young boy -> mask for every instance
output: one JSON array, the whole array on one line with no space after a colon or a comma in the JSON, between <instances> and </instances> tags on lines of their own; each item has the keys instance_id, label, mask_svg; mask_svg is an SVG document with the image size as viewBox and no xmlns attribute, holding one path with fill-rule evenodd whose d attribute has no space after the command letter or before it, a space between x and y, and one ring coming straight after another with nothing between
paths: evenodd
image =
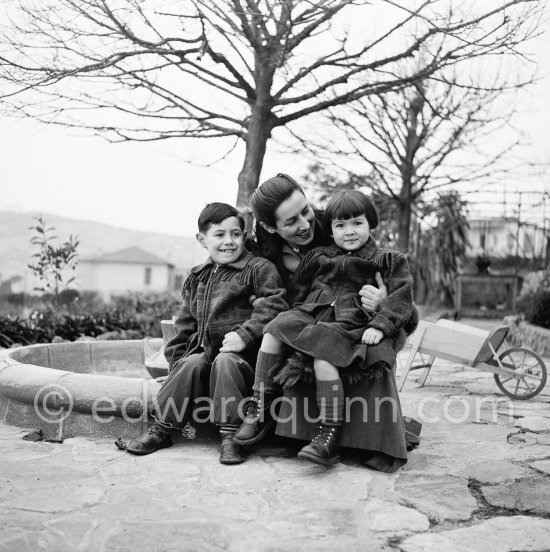
<instances>
[{"instance_id":1,"label":"young boy","mask_svg":"<svg viewBox=\"0 0 550 552\"><path fill-rule=\"evenodd\" d=\"M170 430L183 428L191 417L194 408L205 395L210 398L212 420L219 426L222 439L220 461L224 464L238 464L245 460L243 449L233 441L233 436L240 423L239 405L243 398L249 396L254 377L255 360L262 336L263 327L279 313L287 309L285 290L275 266L264 258L254 256L244 248L244 220L237 209L224 203L210 203L199 215L197 241L210 253L206 263L193 268L183 287L183 301L175 322L176 333L166 346L165 356L169 364L169 374L158 393L155 405L155 424L148 432L130 442L127 449L130 453L144 455L172 445Z\"/></svg>"}]
</instances>

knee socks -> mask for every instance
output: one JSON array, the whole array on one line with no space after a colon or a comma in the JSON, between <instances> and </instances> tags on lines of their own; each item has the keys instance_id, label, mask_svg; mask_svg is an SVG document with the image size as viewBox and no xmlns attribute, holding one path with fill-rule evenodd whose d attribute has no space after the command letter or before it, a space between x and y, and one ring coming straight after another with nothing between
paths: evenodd
<instances>
[{"instance_id":1,"label":"knee socks","mask_svg":"<svg viewBox=\"0 0 550 552\"><path fill-rule=\"evenodd\" d=\"M339 425L343 419L344 396L342 380L340 378L333 380L316 380L316 398L320 413L320 420L322 424Z\"/></svg>"},{"instance_id":2,"label":"knee socks","mask_svg":"<svg viewBox=\"0 0 550 552\"><path fill-rule=\"evenodd\" d=\"M253 395L256 399L260 399L262 394L266 394L270 395L275 393L275 386L273 382L273 377L282 360L282 356L278 354L267 353L260 350L257 357L255 372L255 378L253 386Z\"/></svg>"}]
</instances>

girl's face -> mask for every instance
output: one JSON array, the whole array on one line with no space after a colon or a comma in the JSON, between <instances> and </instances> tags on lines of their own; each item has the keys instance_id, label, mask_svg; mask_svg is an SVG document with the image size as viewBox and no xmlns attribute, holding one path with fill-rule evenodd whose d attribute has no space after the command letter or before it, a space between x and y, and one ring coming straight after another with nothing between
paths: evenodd
<instances>
[{"instance_id":1,"label":"girl's face","mask_svg":"<svg viewBox=\"0 0 550 552\"><path fill-rule=\"evenodd\" d=\"M365 215L363 214L360 216L347 219L334 219L331 224L332 235L336 245L347 251L354 251L361 248L368 241L370 234L370 227Z\"/></svg>"},{"instance_id":2,"label":"girl's face","mask_svg":"<svg viewBox=\"0 0 550 552\"><path fill-rule=\"evenodd\" d=\"M268 231L276 233L292 247L300 247L305 246L311 243L314 237L314 222L315 218L314 213L305 196L299 190L295 190L292 195L280 204L275 211L275 216L276 224L274 229L264 225Z\"/></svg>"}]
</instances>

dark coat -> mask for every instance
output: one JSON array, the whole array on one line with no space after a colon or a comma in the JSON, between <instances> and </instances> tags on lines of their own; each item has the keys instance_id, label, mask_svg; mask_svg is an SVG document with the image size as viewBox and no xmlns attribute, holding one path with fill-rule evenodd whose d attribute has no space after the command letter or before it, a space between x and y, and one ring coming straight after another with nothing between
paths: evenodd
<instances>
[{"instance_id":1,"label":"dark coat","mask_svg":"<svg viewBox=\"0 0 550 552\"><path fill-rule=\"evenodd\" d=\"M278 272L273 264L267 260L253 255L246 250L236 262L225 265L216 265L210 257L204 264L192 269L184 284L182 295L183 300L175 321L175 336L166 344L165 355L171 370L177 361L184 357L203 350L211 363L218 353L226 333L234 331L242 338L246 345L245 351L241 353L248 361L253 360L260 345L264 326L280 312L288 309L285 290Z\"/></svg>"},{"instance_id":2,"label":"dark coat","mask_svg":"<svg viewBox=\"0 0 550 552\"><path fill-rule=\"evenodd\" d=\"M338 367L347 367L346 371L340 373L343 379L353 382L369 376L369 369L381 361L390 368L394 363L396 355L405 342L406 334L404 328L410 319L413 309L412 286L413 282L405 257L398 251L378 248L372 237L360 250L348 252L334 245L314 249L302 260L295 274L291 300L296 307L280 315L265 328L276 337L307 356L297 353L292 354L275 380L285 387L293 386L299 380L309 381L311 377L311 356L325 360ZM357 291L363 284L375 284L375 272L380 272L388 290L388 295L375 313L365 313ZM377 345L367 347L361 343L362 334L369 326L381 330L385 338ZM317 326L317 320L324 322Z\"/></svg>"},{"instance_id":3,"label":"dark coat","mask_svg":"<svg viewBox=\"0 0 550 552\"><path fill-rule=\"evenodd\" d=\"M302 307L329 304L334 306L336 320L341 320L363 329L371 327L381 330L386 338L392 336L403 328L411 317L413 306L413 282L406 259L402 254L394 250L378 248L372 237L360 250L348 252L333 244L327 247L320 247L310 252L301 262L296 272L293 296L289 296L289 301L294 304L303 302ZM375 272L380 272L388 290L388 295L376 312L368 315L362 307L358 291L365 284L376 284Z\"/></svg>"}]
</instances>

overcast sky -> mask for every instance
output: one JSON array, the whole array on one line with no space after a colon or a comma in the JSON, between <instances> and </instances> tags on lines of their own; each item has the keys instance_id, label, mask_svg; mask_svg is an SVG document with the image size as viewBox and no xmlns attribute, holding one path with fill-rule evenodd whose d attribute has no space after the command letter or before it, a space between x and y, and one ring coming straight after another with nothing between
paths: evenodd
<instances>
[{"instance_id":1,"label":"overcast sky","mask_svg":"<svg viewBox=\"0 0 550 552\"><path fill-rule=\"evenodd\" d=\"M196 217L203 205L211 201L236 202L237 177L245 153L242 143L228 160L208 168L191 165L183 160L194 156L216 158L216 146L212 141L178 139L164 142L113 144L79 131L44 125L33 121L0 117L1 185L0 210L52 212L63 216L97 221L128 228L180 235L193 235L196 231ZM524 112L518 123L533 143L529 155L533 161L550 161L550 55L548 32L532 43L530 50L538 61L543 79L524 100L520 108ZM279 155L273 146L266 153L262 180L281 170L300 177L306 170L308 160L301 156ZM532 182L507 183L512 189L549 187L549 179Z\"/></svg>"},{"instance_id":2,"label":"overcast sky","mask_svg":"<svg viewBox=\"0 0 550 552\"><path fill-rule=\"evenodd\" d=\"M237 177L242 159L242 150L234 153L230 159L209 168L191 165L183 160L206 146L209 153L213 144L180 140L168 142L111 144L100 138L87 136L77 131L26 121L3 118L0 122L1 179L0 210L35 211L50 212L70 217L92 220L129 228L181 235L190 235L196 233L196 217L203 205L212 201L223 201L234 204L237 192ZM285 171L293 173L302 171L305 164L287 157L269 156L263 174Z\"/></svg>"},{"instance_id":3,"label":"overcast sky","mask_svg":"<svg viewBox=\"0 0 550 552\"><path fill-rule=\"evenodd\" d=\"M215 145L204 141L179 140L150 143L111 144L100 138L87 136L82 132L45 125L32 121L0 117L1 185L0 210L49 212L69 217L98 221L122 227L181 235L194 235L196 231L196 220L199 210L210 201L222 201L235 204L237 192L237 178L244 154L242 147L235 151L229 159L210 167L192 165L183 160L196 154L206 158L214 158ZM301 175L308 165L303 158L267 153L262 176L267 178L278 171Z\"/></svg>"}]
</instances>

